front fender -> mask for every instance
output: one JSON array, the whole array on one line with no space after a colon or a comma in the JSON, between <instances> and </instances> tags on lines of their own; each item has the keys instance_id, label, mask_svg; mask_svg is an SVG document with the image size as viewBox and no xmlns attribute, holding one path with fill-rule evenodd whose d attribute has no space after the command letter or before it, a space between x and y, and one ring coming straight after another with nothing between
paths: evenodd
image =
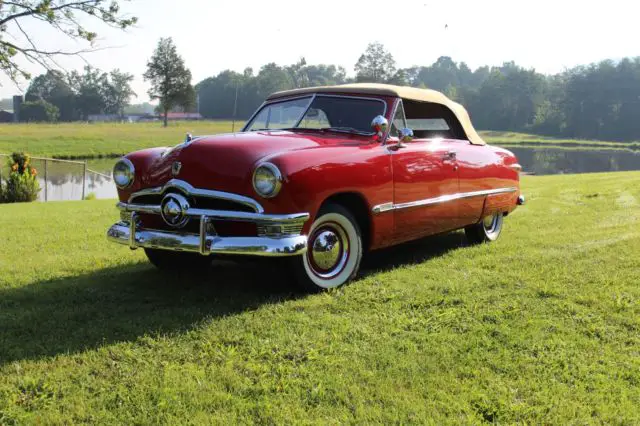
<instances>
[{"instance_id":1,"label":"front fender","mask_svg":"<svg viewBox=\"0 0 640 426\"><path fill-rule=\"evenodd\" d=\"M162 157L162 154L170 148L164 147L159 147L136 151L128 154L123 157L128 159L133 163L135 170L135 176L133 184L129 187L124 189L118 189L118 196L120 201L125 202L127 201L132 193L148 186L148 174L147 172L153 163Z\"/></svg>"},{"instance_id":2,"label":"front fender","mask_svg":"<svg viewBox=\"0 0 640 426\"><path fill-rule=\"evenodd\" d=\"M391 158L386 149L378 143L345 146L333 146L314 149L283 152L262 160L271 162L280 168L284 177L284 183L280 194L273 199L261 200L266 212L275 213L306 212L310 213L310 220L305 224L304 232L308 231L324 201L337 194L348 193L358 194L367 204L369 215L374 205L385 203L393 200L393 188ZM377 229L388 228L392 223L392 215L371 216L373 233L377 234ZM373 238L372 247L377 245L378 238Z\"/></svg>"}]
</instances>

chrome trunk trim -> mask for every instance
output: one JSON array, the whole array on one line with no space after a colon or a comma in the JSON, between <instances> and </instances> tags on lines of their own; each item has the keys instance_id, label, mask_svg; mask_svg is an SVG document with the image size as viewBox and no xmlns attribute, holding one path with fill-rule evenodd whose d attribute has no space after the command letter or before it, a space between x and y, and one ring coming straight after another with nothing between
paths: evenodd
<instances>
[{"instance_id":1,"label":"chrome trunk trim","mask_svg":"<svg viewBox=\"0 0 640 426\"><path fill-rule=\"evenodd\" d=\"M389 211L406 209L410 208L428 206L454 201L461 199L507 193L516 192L518 188L512 187L478 191L462 193L450 194L443 196L409 202L396 204L389 202L377 205L372 208L373 214L380 214Z\"/></svg>"}]
</instances>

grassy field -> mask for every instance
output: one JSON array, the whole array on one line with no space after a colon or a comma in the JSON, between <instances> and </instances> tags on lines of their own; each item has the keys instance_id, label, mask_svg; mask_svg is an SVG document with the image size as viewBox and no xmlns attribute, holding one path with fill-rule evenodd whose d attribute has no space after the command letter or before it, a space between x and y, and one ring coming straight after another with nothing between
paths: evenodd
<instances>
[{"instance_id":1,"label":"grassy field","mask_svg":"<svg viewBox=\"0 0 640 426\"><path fill-rule=\"evenodd\" d=\"M536 135L515 132L495 131L480 131L481 136L490 144L502 146L525 146L534 147L539 146L559 148L596 148L619 149L640 149L640 141L630 142L618 142L594 140L574 139L558 138Z\"/></svg>"},{"instance_id":2,"label":"grassy field","mask_svg":"<svg viewBox=\"0 0 640 426\"><path fill-rule=\"evenodd\" d=\"M197 135L230 132L232 128L231 121L202 121L198 122L172 122L168 128L164 128L158 123L117 124L109 123L13 124L0 124L0 153L10 153L16 151L28 152L33 155L60 158L81 158L116 157L135 150L157 146L172 146L183 141L187 132ZM522 145L533 146L576 147L580 145L608 148L640 149L640 143L626 143L557 139L519 133L487 131L481 133L488 143L503 146L518 146ZM236 122L235 130L239 130L244 122Z\"/></svg>"},{"instance_id":3,"label":"grassy field","mask_svg":"<svg viewBox=\"0 0 640 426\"><path fill-rule=\"evenodd\" d=\"M477 424L481 422L551 424L640 424L640 172L523 178L523 189L530 202L506 219L503 235L496 244L468 247L460 233L435 237L373 254L367 261L363 278L343 289L320 295L296 294L277 265L258 263L243 265L218 263L206 277L165 275L148 266L142 252L106 243L104 230L117 218L113 200L0 206L0 424L90 424L378 423Z\"/></svg>"}]
</instances>

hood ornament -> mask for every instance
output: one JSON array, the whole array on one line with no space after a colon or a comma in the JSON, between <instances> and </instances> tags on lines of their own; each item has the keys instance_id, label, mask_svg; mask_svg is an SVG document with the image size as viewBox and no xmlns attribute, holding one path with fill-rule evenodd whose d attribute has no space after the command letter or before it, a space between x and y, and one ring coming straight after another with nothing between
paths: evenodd
<instances>
[{"instance_id":1,"label":"hood ornament","mask_svg":"<svg viewBox=\"0 0 640 426\"><path fill-rule=\"evenodd\" d=\"M173 163L171 169L172 176L176 177L178 176L180 172L182 167L182 163L178 161L177 161Z\"/></svg>"}]
</instances>

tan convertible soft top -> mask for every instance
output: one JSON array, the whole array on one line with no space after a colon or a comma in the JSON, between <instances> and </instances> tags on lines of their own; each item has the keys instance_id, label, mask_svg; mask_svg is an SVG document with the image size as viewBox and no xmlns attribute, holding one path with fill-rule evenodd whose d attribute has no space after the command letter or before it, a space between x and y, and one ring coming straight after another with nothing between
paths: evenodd
<instances>
[{"instance_id":1,"label":"tan convertible soft top","mask_svg":"<svg viewBox=\"0 0 640 426\"><path fill-rule=\"evenodd\" d=\"M286 97L315 93L341 93L364 94L398 97L404 99L422 102L436 103L448 107L455 115L458 119L468 139L472 144L479 145L486 145L485 141L481 138L472 125L470 118L465 108L461 105L451 100L443 94L434 90L384 84L368 83L355 83L332 86L324 86L303 88L277 92L269 96L266 100L271 100Z\"/></svg>"}]
</instances>

